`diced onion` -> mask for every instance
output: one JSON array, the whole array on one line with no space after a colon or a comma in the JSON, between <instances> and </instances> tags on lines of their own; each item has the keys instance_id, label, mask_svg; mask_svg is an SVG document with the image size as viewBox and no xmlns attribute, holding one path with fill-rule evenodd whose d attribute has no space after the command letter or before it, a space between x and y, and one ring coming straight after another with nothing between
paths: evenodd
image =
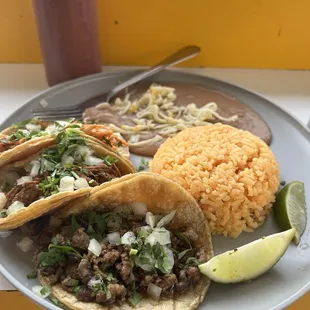
<instances>
[{"instance_id":1,"label":"diced onion","mask_svg":"<svg viewBox=\"0 0 310 310\"><path fill-rule=\"evenodd\" d=\"M155 222L155 218L153 214L151 212L147 212L146 215L146 219L145 219L147 224L153 229L154 228L156 223Z\"/></svg>"},{"instance_id":2,"label":"diced onion","mask_svg":"<svg viewBox=\"0 0 310 310\"><path fill-rule=\"evenodd\" d=\"M35 160L33 161L31 161L30 164L32 167L31 166L30 176L33 177L37 176L39 172L40 168L40 162Z\"/></svg>"},{"instance_id":3,"label":"diced onion","mask_svg":"<svg viewBox=\"0 0 310 310\"><path fill-rule=\"evenodd\" d=\"M98 257L100 255L102 248L99 242L95 239L91 239L88 247L88 250Z\"/></svg>"},{"instance_id":4,"label":"diced onion","mask_svg":"<svg viewBox=\"0 0 310 310\"><path fill-rule=\"evenodd\" d=\"M88 287L92 288L98 286L96 285L101 285L103 283L102 279L97 279L94 277L90 279L88 283L87 282Z\"/></svg>"},{"instance_id":5,"label":"diced onion","mask_svg":"<svg viewBox=\"0 0 310 310\"><path fill-rule=\"evenodd\" d=\"M46 298L50 295L50 291L46 292L43 296L41 293L41 292L44 287L39 285L34 286L32 288L32 292L38 296L45 299Z\"/></svg>"},{"instance_id":6,"label":"diced onion","mask_svg":"<svg viewBox=\"0 0 310 310\"><path fill-rule=\"evenodd\" d=\"M86 179L84 178L79 178L74 181L74 185L76 189L80 189L90 187Z\"/></svg>"},{"instance_id":7,"label":"diced onion","mask_svg":"<svg viewBox=\"0 0 310 310\"><path fill-rule=\"evenodd\" d=\"M45 131L49 134L51 135L57 132L56 126L54 124L52 125L48 125L50 126L46 127Z\"/></svg>"},{"instance_id":8,"label":"diced onion","mask_svg":"<svg viewBox=\"0 0 310 310\"><path fill-rule=\"evenodd\" d=\"M32 131L36 130L39 131L41 130L41 125L37 125L29 123L27 124L25 125L27 126L25 126L27 130Z\"/></svg>"},{"instance_id":9,"label":"diced onion","mask_svg":"<svg viewBox=\"0 0 310 310\"><path fill-rule=\"evenodd\" d=\"M145 203L136 202L131 204L133 212L135 213L133 214L140 215L146 215L147 211L147 207Z\"/></svg>"},{"instance_id":10,"label":"diced onion","mask_svg":"<svg viewBox=\"0 0 310 310\"><path fill-rule=\"evenodd\" d=\"M12 236L13 231L2 231L4 232L0 232L0 238L6 238L10 236L11 234Z\"/></svg>"},{"instance_id":11,"label":"diced onion","mask_svg":"<svg viewBox=\"0 0 310 310\"><path fill-rule=\"evenodd\" d=\"M7 215L9 215L13 213L17 212L23 208L24 208L24 204L23 203L19 201L17 201L13 202L8 208L7 211Z\"/></svg>"},{"instance_id":12,"label":"diced onion","mask_svg":"<svg viewBox=\"0 0 310 310\"><path fill-rule=\"evenodd\" d=\"M76 150L75 152L75 156L79 158L86 158L86 157L91 155L93 153L91 149L84 145L79 145Z\"/></svg>"},{"instance_id":13,"label":"diced onion","mask_svg":"<svg viewBox=\"0 0 310 310\"><path fill-rule=\"evenodd\" d=\"M86 157L85 160L85 164L89 166L93 166L102 164L103 162L104 164L104 160L91 155L90 155Z\"/></svg>"},{"instance_id":14,"label":"diced onion","mask_svg":"<svg viewBox=\"0 0 310 310\"><path fill-rule=\"evenodd\" d=\"M59 191L62 192L70 191L74 191L74 178L69 176L66 176L60 179Z\"/></svg>"},{"instance_id":15,"label":"diced onion","mask_svg":"<svg viewBox=\"0 0 310 310\"><path fill-rule=\"evenodd\" d=\"M111 233L107 235L107 239L110 244L120 244L121 240L120 233L118 232L114 232L112 233Z\"/></svg>"},{"instance_id":16,"label":"diced onion","mask_svg":"<svg viewBox=\"0 0 310 310\"><path fill-rule=\"evenodd\" d=\"M136 241L136 237L134 233L130 231L126 232L121 238L121 243L125 245L129 245L129 246Z\"/></svg>"},{"instance_id":17,"label":"diced onion","mask_svg":"<svg viewBox=\"0 0 310 310\"><path fill-rule=\"evenodd\" d=\"M61 226L62 222L63 221L53 216L51 216L49 221L49 225L50 227L54 227L56 228Z\"/></svg>"},{"instance_id":18,"label":"diced onion","mask_svg":"<svg viewBox=\"0 0 310 310\"><path fill-rule=\"evenodd\" d=\"M32 241L29 237L25 237L18 242L16 244L19 249L24 252L29 252L31 250L33 243L33 239Z\"/></svg>"},{"instance_id":19,"label":"diced onion","mask_svg":"<svg viewBox=\"0 0 310 310\"><path fill-rule=\"evenodd\" d=\"M146 242L152 245L152 246L157 242L162 245L166 245L171 243L170 234L170 232L164 228L155 228L151 234L147 237Z\"/></svg>"},{"instance_id":20,"label":"diced onion","mask_svg":"<svg viewBox=\"0 0 310 310\"><path fill-rule=\"evenodd\" d=\"M167 215L162 218L157 224L156 227L161 227L167 225L173 218L176 212L175 210L173 211Z\"/></svg>"},{"instance_id":21,"label":"diced onion","mask_svg":"<svg viewBox=\"0 0 310 310\"><path fill-rule=\"evenodd\" d=\"M4 207L7 201L6 195L4 193L0 192L0 209L1 211Z\"/></svg>"},{"instance_id":22,"label":"diced onion","mask_svg":"<svg viewBox=\"0 0 310 310\"><path fill-rule=\"evenodd\" d=\"M31 176L24 176L20 178L17 180L17 185L21 185L25 183L26 182L31 182L33 180Z\"/></svg>"},{"instance_id":23,"label":"diced onion","mask_svg":"<svg viewBox=\"0 0 310 310\"><path fill-rule=\"evenodd\" d=\"M162 290L163 289L158 286L152 283L151 282L148 286L147 291L147 295L151 297L152 299L157 300L159 299L162 291Z\"/></svg>"},{"instance_id":24,"label":"diced onion","mask_svg":"<svg viewBox=\"0 0 310 310\"><path fill-rule=\"evenodd\" d=\"M62 158L61 163L62 165L73 164L74 160L75 159L71 156L64 155Z\"/></svg>"}]
</instances>

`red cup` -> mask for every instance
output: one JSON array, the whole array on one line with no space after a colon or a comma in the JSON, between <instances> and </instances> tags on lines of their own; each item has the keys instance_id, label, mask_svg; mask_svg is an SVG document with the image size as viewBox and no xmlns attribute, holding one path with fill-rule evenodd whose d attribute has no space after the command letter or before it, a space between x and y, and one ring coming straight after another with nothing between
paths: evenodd
<instances>
[{"instance_id":1,"label":"red cup","mask_svg":"<svg viewBox=\"0 0 310 310\"><path fill-rule=\"evenodd\" d=\"M33 8L41 49L47 81L50 86L66 81L91 74L100 72L102 71L98 31L97 0L32 0Z\"/></svg>"}]
</instances>

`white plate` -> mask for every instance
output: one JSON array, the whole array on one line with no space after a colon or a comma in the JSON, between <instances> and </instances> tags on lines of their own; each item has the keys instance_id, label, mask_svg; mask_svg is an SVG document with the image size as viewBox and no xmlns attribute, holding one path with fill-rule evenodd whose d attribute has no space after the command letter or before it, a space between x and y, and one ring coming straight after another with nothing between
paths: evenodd
<instances>
[{"instance_id":1,"label":"white plate","mask_svg":"<svg viewBox=\"0 0 310 310\"><path fill-rule=\"evenodd\" d=\"M283 309L309 290L310 284L310 227L309 222L298 247L292 244L278 264L269 272L256 280L249 283L234 285L224 285L212 284L204 302L198 309L226 310L230 309L247 310L270 310ZM310 137L309 130L287 113L266 99L259 95L231 84L207 77L172 71L167 71L157 75L151 80L161 83L165 81L199 83L203 85L228 94L249 105L261 115L269 125L273 134L273 141L271 147L279 163L281 171L281 178L287 182L297 180L304 181L307 198L310 192ZM44 98L52 107L61 107L67 105L74 105L108 90L122 79L136 72L99 74L83 78L54 87L38 95L30 100L3 123L2 127L8 126L12 123L31 117L30 109L41 108L40 101ZM15 245L21 236L14 235L6 239L0 240L0 271L15 287L45 308L54 310L59 309L47 301L39 298L31 292L31 287L36 284L36 280L28 280L25 275L32 271L31 253L24 254ZM264 225L252 233L243 233L238 239L234 240L217 236L213 238L215 251L219 253L242 245L259 238L278 231L271 215ZM140 159L135 156L131 156L137 167Z\"/></svg>"}]
</instances>

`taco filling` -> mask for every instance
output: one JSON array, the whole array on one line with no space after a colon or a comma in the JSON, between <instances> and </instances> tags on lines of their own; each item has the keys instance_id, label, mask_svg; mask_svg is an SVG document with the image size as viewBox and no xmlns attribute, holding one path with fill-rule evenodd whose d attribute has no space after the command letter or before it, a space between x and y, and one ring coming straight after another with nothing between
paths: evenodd
<instances>
[{"instance_id":1,"label":"taco filling","mask_svg":"<svg viewBox=\"0 0 310 310\"><path fill-rule=\"evenodd\" d=\"M27 120L15 124L0 133L0 152L3 152L34 138L50 135L56 135L65 129L74 128L82 131L98 139L116 151L120 152L121 155L127 155L129 152L127 143L119 133L115 133L110 129L103 125L87 124L83 124L72 119L68 119L67 121L60 121L50 122L42 121L35 118Z\"/></svg>"},{"instance_id":2,"label":"taco filling","mask_svg":"<svg viewBox=\"0 0 310 310\"><path fill-rule=\"evenodd\" d=\"M75 129L62 130L57 136L55 145L46 149L37 157L21 168L13 168L15 170L3 171L1 178L2 183L0 197L1 217L6 217L12 213L16 212L22 208L27 207L36 200L47 197L62 192L69 192L88 187L93 187L121 176L121 173L116 165L117 159L110 155L98 157L88 145L87 139L79 135L79 131Z\"/></svg>"},{"instance_id":3,"label":"taco filling","mask_svg":"<svg viewBox=\"0 0 310 310\"><path fill-rule=\"evenodd\" d=\"M160 216L147 212L146 216L130 213L123 211L119 212L99 213L95 211L65 219L58 227L38 224L42 219L36 221L37 227L40 232L34 240L37 249L33 258L40 281L45 285L50 286L57 285L69 293L74 294L77 300L84 302L93 302L105 305L118 304L125 301L134 306L138 304L143 298L151 298L155 300L172 297L190 291L201 279L201 275L197 266L205 260L204 252L194 248L195 241L199 238L196 232L190 228L176 231L171 228L169 223L173 218L175 211L165 216ZM43 226L46 230L41 231Z\"/></svg>"}]
</instances>

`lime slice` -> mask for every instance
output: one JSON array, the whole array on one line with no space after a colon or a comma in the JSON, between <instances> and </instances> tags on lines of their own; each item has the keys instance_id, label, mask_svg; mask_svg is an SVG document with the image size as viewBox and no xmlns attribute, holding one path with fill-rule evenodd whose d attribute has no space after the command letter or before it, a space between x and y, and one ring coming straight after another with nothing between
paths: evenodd
<instances>
[{"instance_id":1,"label":"lime slice","mask_svg":"<svg viewBox=\"0 0 310 310\"><path fill-rule=\"evenodd\" d=\"M275 219L279 227L283 230L287 230L291 228L296 228L296 234L294 238L294 243L298 244L303 233L305 229L307 221L307 217L305 197L304 188L304 182L295 181L288 184L281 189L277 196L276 201L273 207Z\"/></svg>"},{"instance_id":2,"label":"lime slice","mask_svg":"<svg viewBox=\"0 0 310 310\"><path fill-rule=\"evenodd\" d=\"M295 234L296 230L294 228L283 232L275 234L265 237L233 250L225 252L224 253L214 257L206 263L199 265L199 268L202 273L212 280L219 283L236 283L255 279L266 272L274 266L284 254Z\"/></svg>"}]
</instances>

